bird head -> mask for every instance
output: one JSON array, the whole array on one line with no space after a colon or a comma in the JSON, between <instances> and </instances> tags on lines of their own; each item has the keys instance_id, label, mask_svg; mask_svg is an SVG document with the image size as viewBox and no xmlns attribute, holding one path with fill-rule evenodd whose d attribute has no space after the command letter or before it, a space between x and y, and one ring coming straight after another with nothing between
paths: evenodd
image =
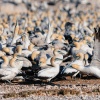
<instances>
[{"instance_id":1,"label":"bird head","mask_svg":"<svg viewBox=\"0 0 100 100\"><path fill-rule=\"evenodd\" d=\"M56 67L54 66L59 65L60 65L63 59L59 58L55 56L53 57L52 57L50 61L52 66Z\"/></svg>"},{"instance_id":2,"label":"bird head","mask_svg":"<svg viewBox=\"0 0 100 100\"><path fill-rule=\"evenodd\" d=\"M34 46L34 44L30 43L29 47L28 45L28 50L31 51L32 51L32 50Z\"/></svg>"},{"instance_id":3,"label":"bird head","mask_svg":"<svg viewBox=\"0 0 100 100\"><path fill-rule=\"evenodd\" d=\"M75 37L75 36L76 35L72 34L70 35L73 40Z\"/></svg>"},{"instance_id":4,"label":"bird head","mask_svg":"<svg viewBox=\"0 0 100 100\"><path fill-rule=\"evenodd\" d=\"M44 57L41 57L39 61L39 66L42 67L46 66L46 60L48 60Z\"/></svg>"},{"instance_id":5,"label":"bird head","mask_svg":"<svg viewBox=\"0 0 100 100\"><path fill-rule=\"evenodd\" d=\"M73 44L75 47L79 46L79 42L73 42Z\"/></svg>"},{"instance_id":6,"label":"bird head","mask_svg":"<svg viewBox=\"0 0 100 100\"><path fill-rule=\"evenodd\" d=\"M63 35L59 34L57 38L59 41L64 42L65 42L65 39Z\"/></svg>"},{"instance_id":7,"label":"bird head","mask_svg":"<svg viewBox=\"0 0 100 100\"><path fill-rule=\"evenodd\" d=\"M1 35L0 38L1 41L3 42L7 40L9 38L6 36Z\"/></svg>"},{"instance_id":8,"label":"bird head","mask_svg":"<svg viewBox=\"0 0 100 100\"><path fill-rule=\"evenodd\" d=\"M2 47L2 51L8 54L10 53L10 49L8 47L4 47L3 49Z\"/></svg>"},{"instance_id":9,"label":"bird head","mask_svg":"<svg viewBox=\"0 0 100 100\"><path fill-rule=\"evenodd\" d=\"M79 53L76 54L76 57L79 59L83 60L84 58L84 54L79 52Z\"/></svg>"},{"instance_id":10,"label":"bird head","mask_svg":"<svg viewBox=\"0 0 100 100\"><path fill-rule=\"evenodd\" d=\"M32 61L33 60L40 54L40 51L33 51L31 57Z\"/></svg>"},{"instance_id":11,"label":"bird head","mask_svg":"<svg viewBox=\"0 0 100 100\"><path fill-rule=\"evenodd\" d=\"M19 44L16 48L16 52L19 54L23 53L22 52L22 48Z\"/></svg>"},{"instance_id":12,"label":"bird head","mask_svg":"<svg viewBox=\"0 0 100 100\"><path fill-rule=\"evenodd\" d=\"M79 42L80 39L77 37L75 37L74 40L75 41Z\"/></svg>"},{"instance_id":13,"label":"bird head","mask_svg":"<svg viewBox=\"0 0 100 100\"><path fill-rule=\"evenodd\" d=\"M51 35L51 39L54 40L58 38L58 34L55 33Z\"/></svg>"},{"instance_id":14,"label":"bird head","mask_svg":"<svg viewBox=\"0 0 100 100\"><path fill-rule=\"evenodd\" d=\"M71 29L73 25L73 23L69 22L68 21L65 25L65 29L67 30L71 30Z\"/></svg>"}]
</instances>

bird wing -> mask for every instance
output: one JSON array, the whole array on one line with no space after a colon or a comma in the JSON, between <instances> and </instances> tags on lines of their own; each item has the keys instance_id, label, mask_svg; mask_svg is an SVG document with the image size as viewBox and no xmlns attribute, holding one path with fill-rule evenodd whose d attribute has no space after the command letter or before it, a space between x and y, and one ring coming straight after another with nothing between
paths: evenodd
<instances>
[{"instance_id":1,"label":"bird wing","mask_svg":"<svg viewBox=\"0 0 100 100\"><path fill-rule=\"evenodd\" d=\"M1 78L3 80L11 80L17 75L14 73L7 75Z\"/></svg>"},{"instance_id":2,"label":"bird wing","mask_svg":"<svg viewBox=\"0 0 100 100\"><path fill-rule=\"evenodd\" d=\"M4 69L0 69L0 75L7 76L5 75L9 75L13 72L8 68Z\"/></svg>"},{"instance_id":3,"label":"bird wing","mask_svg":"<svg viewBox=\"0 0 100 100\"><path fill-rule=\"evenodd\" d=\"M38 72L38 76L41 77L54 77L59 73L59 69L57 72L57 69L56 69L52 67L53 68L47 68L42 70Z\"/></svg>"},{"instance_id":4,"label":"bird wing","mask_svg":"<svg viewBox=\"0 0 100 100\"><path fill-rule=\"evenodd\" d=\"M18 57L18 59L23 61L23 67L28 67L32 66L32 63L26 58L22 57Z\"/></svg>"},{"instance_id":5,"label":"bird wing","mask_svg":"<svg viewBox=\"0 0 100 100\"><path fill-rule=\"evenodd\" d=\"M82 50L90 54L91 55L92 55L93 49L91 48L87 45L83 45L81 48Z\"/></svg>"},{"instance_id":6,"label":"bird wing","mask_svg":"<svg viewBox=\"0 0 100 100\"><path fill-rule=\"evenodd\" d=\"M66 68L66 71L65 69L64 73L69 74L70 73L77 72L77 70L73 68L69 67L70 68Z\"/></svg>"},{"instance_id":7,"label":"bird wing","mask_svg":"<svg viewBox=\"0 0 100 100\"><path fill-rule=\"evenodd\" d=\"M23 50L22 52L23 56L24 54L26 58L27 57L33 52L27 50Z\"/></svg>"}]
</instances>

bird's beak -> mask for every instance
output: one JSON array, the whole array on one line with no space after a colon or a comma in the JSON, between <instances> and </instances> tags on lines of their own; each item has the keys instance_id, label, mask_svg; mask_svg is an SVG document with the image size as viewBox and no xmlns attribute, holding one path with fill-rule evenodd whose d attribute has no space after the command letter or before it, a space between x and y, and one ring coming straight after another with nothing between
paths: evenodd
<instances>
[{"instance_id":1,"label":"bird's beak","mask_svg":"<svg viewBox=\"0 0 100 100\"><path fill-rule=\"evenodd\" d=\"M24 61L26 60L15 59L18 61Z\"/></svg>"},{"instance_id":2,"label":"bird's beak","mask_svg":"<svg viewBox=\"0 0 100 100\"><path fill-rule=\"evenodd\" d=\"M72 47L76 47L75 46L73 43L69 45Z\"/></svg>"},{"instance_id":3,"label":"bird's beak","mask_svg":"<svg viewBox=\"0 0 100 100\"><path fill-rule=\"evenodd\" d=\"M56 61L61 60L62 61L64 59L58 58L55 59Z\"/></svg>"},{"instance_id":4,"label":"bird's beak","mask_svg":"<svg viewBox=\"0 0 100 100\"><path fill-rule=\"evenodd\" d=\"M38 47L34 46L34 49L38 49Z\"/></svg>"},{"instance_id":5,"label":"bird's beak","mask_svg":"<svg viewBox=\"0 0 100 100\"><path fill-rule=\"evenodd\" d=\"M63 50L59 50L59 53L63 55L67 54L65 53L67 52Z\"/></svg>"},{"instance_id":6,"label":"bird's beak","mask_svg":"<svg viewBox=\"0 0 100 100\"><path fill-rule=\"evenodd\" d=\"M77 57L76 60L77 60L81 57L77 56L75 56Z\"/></svg>"},{"instance_id":7,"label":"bird's beak","mask_svg":"<svg viewBox=\"0 0 100 100\"><path fill-rule=\"evenodd\" d=\"M39 67L41 64L42 63L38 63Z\"/></svg>"},{"instance_id":8,"label":"bird's beak","mask_svg":"<svg viewBox=\"0 0 100 100\"><path fill-rule=\"evenodd\" d=\"M16 55L19 57L23 57L23 55Z\"/></svg>"}]
</instances>

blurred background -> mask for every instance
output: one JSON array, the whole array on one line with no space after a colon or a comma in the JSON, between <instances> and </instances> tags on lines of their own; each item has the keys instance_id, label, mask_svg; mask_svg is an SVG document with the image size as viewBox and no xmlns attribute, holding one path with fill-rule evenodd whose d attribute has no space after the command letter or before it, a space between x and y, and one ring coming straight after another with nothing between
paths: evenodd
<instances>
[{"instance_id":1,"label":"blurred background","mask_svg":"<svg viewBox=\"0 0 100 100\"><path fill-rule=\"evenodd\" d=\"M56 8L62 10L60 9L65 9L67 11L71 13L74 13L76 9L77 10L86 10L92 3L92 7L93 5L95 6L96 4L96 7L100 5L99 4L100 0L96 0L96 3L95 0L0 0L0 11L3 13L13 13L17 12L18 13L23 12L27 12L27 10L34 11L40 10L44 11L48 9L50 9L48 10Z\"/></svg>"}]
</instances>

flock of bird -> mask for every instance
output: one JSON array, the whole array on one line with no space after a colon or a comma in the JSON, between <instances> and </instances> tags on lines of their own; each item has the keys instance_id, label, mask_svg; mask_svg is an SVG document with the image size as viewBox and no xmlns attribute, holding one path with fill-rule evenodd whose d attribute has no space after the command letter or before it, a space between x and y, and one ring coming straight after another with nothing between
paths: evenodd
<instances>
[{"instance_id":1,"label":"flock of bird","mask_svg":"<svg viewBox=\"0 0 100 100\"><path fill-rule=\"evenodd\" d=\"M74 9L64 7L60 5L59 9L53 9L45 11L44 10L40 8L37 14L35 11L28 11L27 13L19 14L1 14L0 17L0 80L8 81L9 82L15 79L16 78L21 78L26 79L31 78L32 80L36 79L41 80L45 80L49 82L53 80L54 78L58 77L68 76L68 75L74 78L79 74L79 75L86 74L91 74L99 78L100 78L100 70L98 67L94 66L90 66L90 65L92 58L94 49L95 35L94 27L98 24L100 19L99 14L95 10L89 11L91 10L86 10L86 12L80 11L72 13L70 12ZM88 12L87 14L85 13Z\"/></svg>"}]
</instances>

